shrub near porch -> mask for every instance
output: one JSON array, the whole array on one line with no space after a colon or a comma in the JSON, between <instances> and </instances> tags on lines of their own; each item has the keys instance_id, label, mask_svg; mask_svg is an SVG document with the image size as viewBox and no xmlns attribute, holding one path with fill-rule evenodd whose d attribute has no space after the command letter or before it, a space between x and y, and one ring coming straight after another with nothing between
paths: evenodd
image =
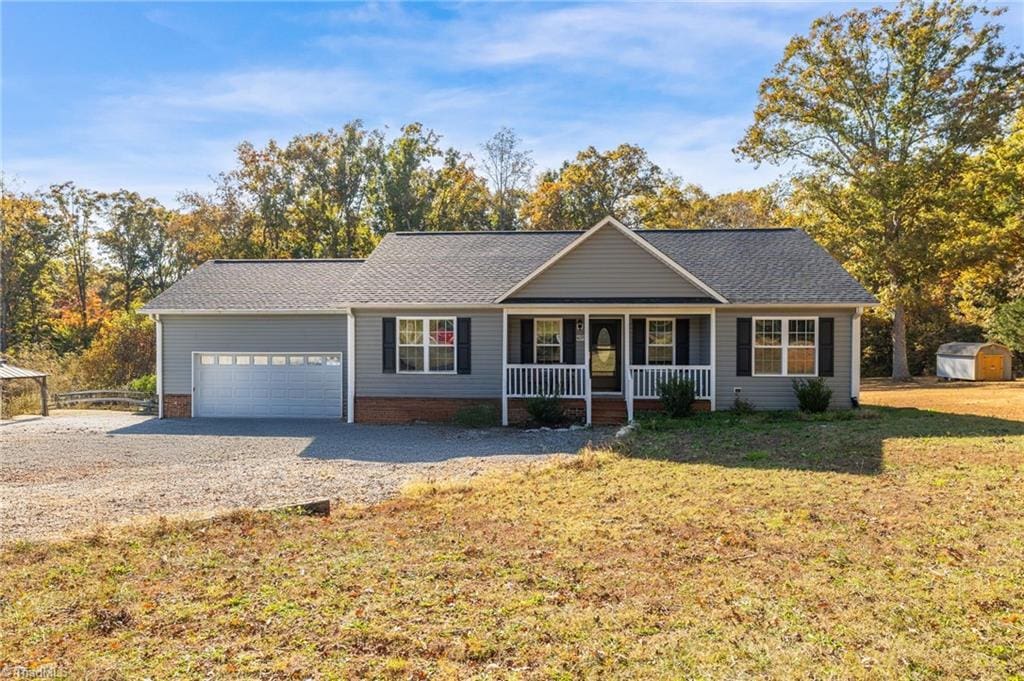
<instances>
[{"instance_id":1,"label":"shrub near porch","mask_svg":"<svg viewBox=\"0 0 1024 681\"><path fill-rule=\"evenodd\" d=\"M680 420L655 419L614 451L592 451L559 463L465 483L422 483L397 499L373 507L345 509L328 520L269 514L240 514L208 524L170 523L63 544L21 544L1 553L0 659L23 663L49 658L73 675L87 672L156 677L212 675L459 677L471 675L570 678L580 676L707 677L1014 677L1024 673L1024 515L1024 423L996 418L880 408L815 416L717 413Z\"/></svg>"}]
</instances>

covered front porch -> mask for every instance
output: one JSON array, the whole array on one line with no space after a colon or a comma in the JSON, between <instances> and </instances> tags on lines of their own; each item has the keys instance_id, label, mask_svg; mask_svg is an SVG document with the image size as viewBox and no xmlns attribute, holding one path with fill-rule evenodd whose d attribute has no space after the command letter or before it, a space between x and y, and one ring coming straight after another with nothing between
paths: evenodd
<instances>
[{"instance_id":1,"label":"covered front porch","mask_svg":"<svg viewBox=\"0 0 1024 681\"><path fill-rule=\"evenodd\" d=\"M692 380L700 408L714 410L714 366L715 310L706 306L606 308L581 306L528 309L509 307L503 311L502 421L505 426L516 419L518 405L527 398L544 395L558 395L572 414L576 412L586 424L632 421L637 412L660 409L659 385L674 376Z\"/></svg>"}]
</instances>

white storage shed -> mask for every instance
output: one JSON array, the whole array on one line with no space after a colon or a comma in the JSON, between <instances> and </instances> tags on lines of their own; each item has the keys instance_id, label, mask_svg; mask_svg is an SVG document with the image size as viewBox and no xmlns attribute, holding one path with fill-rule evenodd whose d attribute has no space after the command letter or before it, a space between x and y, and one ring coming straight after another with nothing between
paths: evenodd
<instances>
[{"instance_id":1,"label":"white storage shed","mask_svg":"<svg viewBox=\"0 0 1024 681\"><path fill-rule=\"evenodd\" d=\"M995 381L1012 380L1012 358L1009 348L995 343L952 342L941 345L937 351L937 377L953 380L986 381Z\"/></svg>"}]
</instances>

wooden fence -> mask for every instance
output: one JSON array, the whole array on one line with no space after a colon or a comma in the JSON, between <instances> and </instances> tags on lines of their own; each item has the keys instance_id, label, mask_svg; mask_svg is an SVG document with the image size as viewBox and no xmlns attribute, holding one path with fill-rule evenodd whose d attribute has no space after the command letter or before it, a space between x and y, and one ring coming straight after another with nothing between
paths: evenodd
<instances>
[{"instance_id":1,"label":"wooden fence","mask_svg":"<svg viewBox=\"0 0 1024 681\"><path fill-rule=\"evenodd\" d=\"M155 414L157 410L157 400L155 394L143 392L126 390L93 390L61 393L51 395L51 407L56 408L67 408L77 406L87 407L94 406L121 406L138 409L141 413L150 414Z\"/></svg>"}]
</instances>

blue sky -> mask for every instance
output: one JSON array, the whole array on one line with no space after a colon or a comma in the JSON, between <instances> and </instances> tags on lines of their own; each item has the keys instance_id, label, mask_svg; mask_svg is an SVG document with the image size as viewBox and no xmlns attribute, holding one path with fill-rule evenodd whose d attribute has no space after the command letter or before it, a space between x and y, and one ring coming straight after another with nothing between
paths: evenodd
<instances>
[{"instance_id":1,"label":"blue sky","mask_svg":"<svg viewBox=\"0 0 1024 681\"><path fill-rule=\"evenodd\" d=\"M778 60L790 35L805 31L815 15L846 10L848 3L706 4L297 4L187 3L35 4L3 2L2 7L2 161L4 173L26 190L69 179L98 190L131 188L171 204L180 191L209 189L211 175L232 168L234 145L245 139L258 144L363 118L369 127L397 126L417 120L443 134L445 143L472 152L500 126L510 126L523 136L541 168L555 166L588 144L607 149L625 141L645 146L662 167L714 191L755 186L772 180L780 171L737 163L730 150L750 122L759 83ZM1024 5L1016 1L1004 17L1007 39L1017 46L1024 42Z\"/></svg>"}]
</instances>

